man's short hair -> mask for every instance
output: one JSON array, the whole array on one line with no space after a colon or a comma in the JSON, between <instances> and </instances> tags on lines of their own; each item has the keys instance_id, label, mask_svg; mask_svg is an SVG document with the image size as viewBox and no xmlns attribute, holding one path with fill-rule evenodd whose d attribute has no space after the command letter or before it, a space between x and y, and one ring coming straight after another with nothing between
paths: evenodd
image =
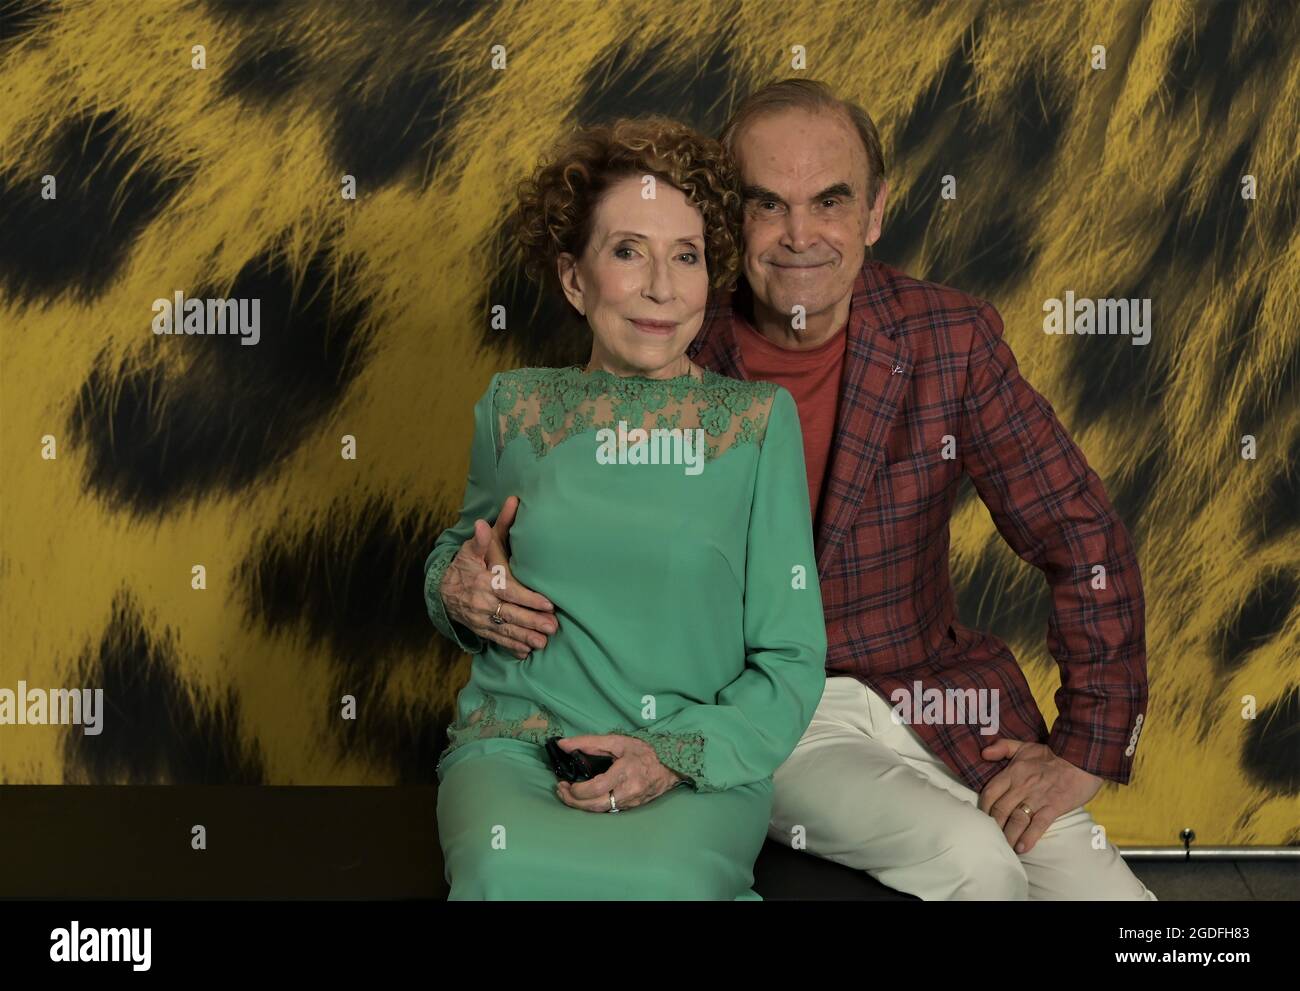
<instances>
[{"instance_id":1,"label":"man's short hair","mask_svg":"<svg viewBox=\"0 0 1300 991\"><path fill-rule=\"evenodd\" d=\"M868 167L868 202L873 205L885 176L884 157L877 129L870 115L854 102L840 99L828 85L820 81L801 77L793 77L766 85L746 97L736 108L720 133L719 140L730 156L735 157L735 141L745 125L762 115L794 108L812 112L827 112L844 114L859 135L866 152Z\"/></svg>"}]
</instances>

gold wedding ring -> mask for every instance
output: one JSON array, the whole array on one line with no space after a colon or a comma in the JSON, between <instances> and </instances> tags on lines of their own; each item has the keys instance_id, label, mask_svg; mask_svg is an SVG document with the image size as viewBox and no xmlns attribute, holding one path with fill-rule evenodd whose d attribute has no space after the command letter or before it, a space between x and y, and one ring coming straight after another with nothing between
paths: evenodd
<instances>
[{"instance_id":1,"label":"gold wedding ring","mask_svg":"<svg viewBox=\"0 0 1300 991\"><path fill-rule=\"evenodd\" d=\"M490 618L493 623L497 625L502 625L506 622L500 615L501 608L504 604L504 601L499 601L496 611Z\"/></svg>"}]
</instances>

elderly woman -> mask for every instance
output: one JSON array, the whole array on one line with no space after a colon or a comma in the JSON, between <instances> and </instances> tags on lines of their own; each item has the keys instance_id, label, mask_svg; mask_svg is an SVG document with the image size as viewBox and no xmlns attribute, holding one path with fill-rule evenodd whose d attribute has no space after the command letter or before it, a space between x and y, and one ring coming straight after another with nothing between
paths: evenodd
<instances>
[{"instance_id":1,"label":"elderly woman","mask_svg":"<svg viewBox=\"0 0 1300 991\"><path fill-rule=\"evenodd\" d=\"M591 352L586 367L522 368L496 374L476 406L468 483L459 520L439 537L424 566L429 617L442 633L475 655L437 771L439 831L452 899L754 899L752 868L769 826L773 772L793 750L822 696L826 644L799 424L792 395L771 383L733 380L695 366L684 351L701 327L709 289L732 283L739 267L740 204L736 176L717 143L664 118L651 117L577 131L520 187L513 225L530 275L548 275L591 329ZM461 544L490 523L508 496L520 498L509 536L513 576L548 599L558 626L545 648L525 657L447 618L437 589ZM612 766L585 782L558 781L544 744L558 737L560 750L613 758ZM494 622L509 622L507 603L485 600Z\"/></svg>"}]
</instances>

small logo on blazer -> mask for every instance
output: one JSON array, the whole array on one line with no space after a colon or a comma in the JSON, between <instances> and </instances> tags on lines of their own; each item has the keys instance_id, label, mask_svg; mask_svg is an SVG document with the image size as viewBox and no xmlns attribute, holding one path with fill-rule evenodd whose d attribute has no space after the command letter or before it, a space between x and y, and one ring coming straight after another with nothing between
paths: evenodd
<instances>
[{"instance_id":1,"label":"small logo on blazer","mask_svg":"<svg viewBox=\"0 0 1300 991\"><path fill-rule=\"evenodd\" d=\"M890 375L896 374L900 374L903 370L901 365L895 365Z\"/></svg>"}]
</instances>

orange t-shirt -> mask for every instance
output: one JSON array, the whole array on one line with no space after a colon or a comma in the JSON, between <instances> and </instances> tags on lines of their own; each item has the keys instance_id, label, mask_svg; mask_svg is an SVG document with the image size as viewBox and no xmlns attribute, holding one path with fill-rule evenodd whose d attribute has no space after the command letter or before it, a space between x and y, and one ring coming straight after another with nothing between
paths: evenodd
<instances>
[{"instance_id":1,"label":"orange t-shirt","mask_svg":"<svg viewBox=\"0 0 1300 991\"><path fill-rule=\"evenodd\" d=\"M748 379L771 381L787 389L795 399L802 431L811 509L815 522L819 515L819 501L826 472L837 413L843 362L848 336L844 328L823 344L807 350L786 348L769 341L743 320L737 318L733 323L745 373Z\"/></svg>"}]
</instances>

